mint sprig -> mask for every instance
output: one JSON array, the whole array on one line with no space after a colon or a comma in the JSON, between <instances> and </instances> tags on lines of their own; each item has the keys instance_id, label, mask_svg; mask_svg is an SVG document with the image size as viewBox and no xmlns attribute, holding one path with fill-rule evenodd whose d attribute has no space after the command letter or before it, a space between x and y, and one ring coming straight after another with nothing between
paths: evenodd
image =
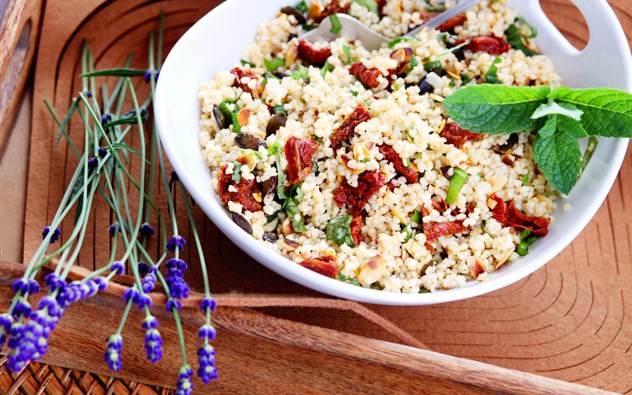
<instances>
[{"instance_id":1,"label":"mint sprig","mask_svg":"<svg viewBox=\"0 0 632 395\"><path fill-rule=\"evenodd\" d=\"M570 193L582 171L582 154L578 139L590 136L595 143L595 136L626 138L632 138L632 94L611 88L574 89L562 87L553 90L549 87L516 87L493 85L466 86L455 92L442 102L449 117L465 128L475 133L504 134L537 131L533 149L536 163L542 171L551 185L564 194Z\"/></svg>"}]
</instances>

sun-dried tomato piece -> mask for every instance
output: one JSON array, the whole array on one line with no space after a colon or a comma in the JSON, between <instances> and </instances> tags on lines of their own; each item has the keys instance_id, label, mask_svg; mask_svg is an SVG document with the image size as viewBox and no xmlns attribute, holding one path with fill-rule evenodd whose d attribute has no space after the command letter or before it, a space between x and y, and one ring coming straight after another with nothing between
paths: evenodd
<instances>
[{"instance_id":1,"label":"sun-dried tomato piece","mask_svg":"<svg viewBox=\"0 0 632 395\"><path fill-rule=\"evenodd\" d=\"M382 173L378 171L374 171L372 172L363 172L358 178L358 183L357 187L351 187L344 178L344 180L334 193L334 200L337 204L339 206L346 204L351 207L350 213L359 214L373 194L377 192L386 183Z\"/></svg>"},{"instance_id":2,"label":"sun-dried tomato piece","mask_svg":"<svg viewBox=\"0 0 632 395\"><path fill-rule=\"evenodd\" d=\"M351 235L356 245L359 245L364 239L363 235L361 233L361 228L363 224L363 217L360 215L353 217L350 226Z\"/></svg>"},{"instance_id":3,"label":"sun-dried tomato piece","mask_svg":"<svg viewBox=\"0 0 632 395\"><path fill-rule=\"evenodd\" d=\"M449 20L443 24L437 27L437 30L444 32L453 30L455 27L463 25L467 20L467 16L466 14L462 14L460 15L455 17Z\"/></svg>"},{"instance_id":4,"label":"sun-dried tomato piece","mask_svg":"<svg viewBox=\"0 0 632 395\"><path fill-rule=\"evenodd\" d=\"M339 13L347 13L348 9L350 8L351 2L346 3L348 4L342 5L340 4L339 0L334 0L324 9L320 15L314 18L315 22L319 23L323 20L331 15Z\"/></svg>"},{"instance_id":5,"label":"sun-dried tomato piece","mask_svg":"<svg viewBox=\"0 0 632 395\"><path fill-rule=\"evenodd\" d=\"M288 180L291 184L295 184L304 181L312 170L313 165L312 158L319 144L314 140L302 138L290 137L287 141L284 147L285 154L288 164L287 166Z\"/></svg>"},{"instance_id":6,"label":"sun-dried tomato piece","mask_svg":"<svg viewBox=\"0 0 632 395\"><path fill-rule=\"evenodd\" d=\"M240 203L244 209L252 212L261 211L263 208L262 203L255 199L254 194L259 194L261 197L261 191L258 185L254 179L250 180L241 177L238 184L235 182L231 174L226 174L227 165L223 165L220 169L218 177L218 194L222 203L226 205L230 202ZM234 187L238 190L233 192L229 191L230 186Z\"/></svg>"},{"instance_id":7,"label":"sun-dried tomato piece","mask_svg":"<svg viewBox=\"0 0 632 395\"><path fill-rule=\"evenodd\" d=\"M427 241L431 242L436 240L443 236L452 235L465 232L470 228L465 226L462 221L455 221L453 222L439 222L429 223L424 225L424 233L426 237Z\"/></svg>"},{"instance_id":8,"label":"sun-dried tomato piece","mask_svg":"<svg viewBox=\"0 0 632 395\"><path fill-rule=\"evenodd\" d=\"M457 124L453 122L448 122L440 133L441 137L445 138L448 144L451 144L457 147L461 147L466 141L479 141L483 139L484 135L476 133L471 132L468 130L461 127Z\"/></svg>"},{"instance_id":9,"label":"sun-dried tomato piece","mask_svg":"<svg viewBox=\"0 0 632 395\"><path fill-rule=\"evenodd\" d=\"M304 267L315 272L328 277L335 278L338 276L338 267L336 262L336 258L332 256L322 256L320 257L308 259L298 264Z\"/></svg>"},{"instance_id":10,"label":"sun-dried tomato piece","mask_svg":"<svg viewBox=\"0 0 632 395\"><path fill-rule=\"evenodd\" d=\"M448 210L449 207L445 201L441 196L435 195L431 198L432 206L437 212L442 213L447 210Z\"/></svg>"},{"instance_id":11,"label":"sun-dried tomato piece","mask_svg":"<svg viewBox=\"0 0 632 395\"><path fill-rule=\"evenodd\" d=\"M250 93L257 98L262 94L264 88L261 84L257 83L257 86L255 90L253 90L246 84L241 82L244 77L248 77L254 80L259 80L258 76L251 70L245 70L239 67L235 67L229 72L236 76L233 86L241 88L244 91Z\"/></svg>"},{"instance_id":12,"label":"sun-dried tomato piece","mask_svg":"<svg viewBox=\"0 0 632 395\"><path fill-rule=\"evenodd\" d=\"M298 47L298 57L311 65L317 66L321 66L325 63L332 53L330 48L315 49L311 44L304 40L300 40Z\"/></svg>"},{"instance_id":13,"label":"sun-dried tomato piece","mask_svg":"<svg viewBox=\"0 0 632 395\"><path fill-rule=\"evenodd\" d=\"M539 237L543 237L547 235L548 231L548 226L550 222L550 219L544 217L528 216L515 207L513 201L509 203L507 211L508 215L507 224L517 229L530 231L535 235Z\"/></svg>"},{"instance_id":14,"label":"sun-dried tomato piece","mask_svg":"<svg viewBox=\"0 0 632 395\"><path fill-rule=\"evenodd\" d=\"M504 200L498 196L494 192L489 198L495 201L496 203L492 210L493 218L503 227L507 227L508 216L507 207Z\"/></svg>"},{"instance_id":15,"label":"sun-dried tomato piece","mask_svg":"<svg viewBox=\"0 0 632 395\"><path fill-rule=\"evenodd\" d=\"M330 146L335 150L341 148L343 140L344 142L353 135L357 126L361 123L371 119L371 115L367 109L364 106L360 105L346 118L331 137L330 140Z\"/></svg>"},{"instance_id":16,"label":"sun-dried tomato piece","mask_svg":"<svg viewBox=\"0 0 632 395\"><path fill-rule=\"evenodd\" d=\"M464 39L460 39L456 41L454 45L456 46L464 42L469 41L467 48L473 52L486 52L492 55L499 55L508 52L510 48L509 44L502 38L498 37L493 34L485 36L476 36Z\"/></svg>"},{"instance_id":17,"label":"sun-dried tomato piece","mask_svg":"<svg viewBox=\"0 0 632 395\"><path fill-rule=\"evenodd\" d=\"M390 162L398 173L402 175L406 178L409 183L416 183L418 180L418 172L411 168L406 166L403 161L399 155L392 146L385 144L381 144L378 148L380 152L384 157L384 159Z\"/></svg>"},{"instance_id":18,"label":"sun-dried tomato piece","mask_svg":"<svg viewBox=\"0 0 632 395\"><path fill-rule=\"evenodd\" d=\"M351 66L349 70L350 74L356 76L365 87L372 89L377 88L379 85L378 77L382 75L378 69L374 68L368 68L360 62L356 62Z\"/></svg>"}]
</instances>

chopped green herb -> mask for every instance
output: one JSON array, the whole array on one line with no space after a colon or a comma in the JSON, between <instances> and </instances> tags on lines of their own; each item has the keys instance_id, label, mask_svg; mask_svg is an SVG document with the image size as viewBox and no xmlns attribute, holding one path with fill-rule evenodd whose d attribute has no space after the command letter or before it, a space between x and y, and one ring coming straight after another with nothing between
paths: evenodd
<instances>
[{"instance_id":1,"label":"chopped green herb","mask_svg":"<svg viewBox=\"0 0 632 395\"><path fill-rule=\"evenodd\" d=\"M278 68L286 66L285 65L285 60L282 58L276 58L272 60L264 59L264 64L267 70L272 72L277 70Z\"/></svg>"},{"instance_id":2,"label":"chopped green herb","mask_svg":"<svg viewBox=\"0 0 632 395\"><path fill-rule=\"evenodd\" d=\"M403 161L404 166L408 168L410 167L410 158L404 158Z\"/></svg>"},{"instance_id":3,"label":"chopped green herb","mask_svg":"<svg viewBox=\"0 0 632 395\"><path fill-rule=\"evenodd\" d=\"M530 175L526 174L522 177L522 181L523 185L529 185L529 176Z\"/></svg>"},{"instance_id":4,"label":"chopped green herb","mask_svg":"<svg viewBox=\"0 0 632 395\"><path fill-rule=\"evenodd\" d=\"M298 70L294 71L293 71L291 75L294 80L298 80L303 79L309 82L310 80L309 74L309 70L305 67L302 65L298 65Z\"/></svg>"},{"instance_id":5,"label":"chopped green herb","mask_svg":"<svg viewBox=\"0 0 632 395\"><path fill-rule=\"evenodd\" d=\"M502 84L502 82L497 76L498 69L498 65L503 61L500 57L496 57L489 68L486 74L485 75L485 80L487 83L494 84Z\"/></svg>"},{"instance_id":6,"label":"chopped green herb","mask_svg":"<svg viewBox=\"0 0 632 395\"><path fill-rule=\"evenodd\" d=\"M405 130L404 133L406 134L407 138L411 140L411 142L414 142L415 141L413 136L411 135L410 130Z\"/></svg>"},{"instance_id":7,"label":"chopped green herb","mask_svg":"<svg viewBox=\"0 0 632 395\"><path fill-rule=\"evenodd\" d=\"M239 184L241 180L241 170L242 164L238 162L235 162L233 166L232 180L237 184Z\"/></svg>"},{"instance_id":8,"label":"chopped green herb","mask_svg":"<svg viewBox=\"0 0 632 395\"><path fill-rule=\"evenodd\" d=\"M424 65L424 70L429 73L430 72L437 70L442 69L442 65L440 61L438 60L433 60L435 61L430 61L425 64Z\"/></svg>"},{"instance_id":9,"label":"chopped green herb","mask_svg":"<svg viewBox=\"0 0 632 395\"><path fill-rule=\"evenodd\" d=\"M364 100L364 106L368 108L372 105L371 104L368 100Z\"/></svg>"},{"instance_id":10,"label":"chopped green herb","mask_svg":"<svg viewBox=\"0 0 632 395\"><path fill-rule=\"evenodd\" d=\"M416 230L411 230L410 227L406 226L403 230L403 231L406 235L405 240L404 238L403 244L405 244L416 236Z\"/></svg>"},{"instance_id":11,"label":"chopped green herb","mask_svg":"<svg viewBox=\"0 0 632 395\"><path fill-rule=\"evenodd\" d=\"M393 48L398 44L402 42L404 42L412 40L419 40L415 37L407 36L404 36L396 38L388 43L388 47L392 49Z\"/></svg>"},{"instance_id":12,"label":"chopped green herb","mask_svg":"<svg viewBox=\"0 0 632 395\"><path fill-rule=\"evenodd\" d=\"M352 56L350 47L349 46L345 44L344 46L343 44L343 52L347 58L351 59Z\"/></svg>"},{"instance_id":13,"label":"chopped green herb","mask_svg":"<svg viewBox=\"0 0 632 395\"><path fill-rule=\"evenodd\" d=\"M449 84L450 87L455 87L456 85L456 84L454 80L451 80Z\"/></svg>"},{"instance_id":14,"label":"chopped green herb","mask_svg":"<svg viewBox=\"0 0 632 395\"><path fill-rule=\"evenodd\" d=\"M331 64L328 62L327 61L323 67L321 74L323 78L325 77L327 73L333 71L335 67Z\"/></svg>"},{"instance_id":15,"label":"chopped green herb","mask_svg":"<svg viewBox=\"0 0 632 395\"><path fill-rule=\"evenodd\" d=\"M331 27L330 32L335 35L339 35L342 29L342 25L336 13L329 16L329 18L331 23Z\"/></svg>"},{"instance_id":16,"label":"chopped green herb","mask_svg":"<svg viewBox=\"0 0 632 395\"><path fill-rule=\"evenodd\" d=\"M252 68L256 67L257 66L253 63L243 59L241 59L241 64L245 66L246 66L246 65L251 67Z\"/></svg>"},{"instance_id":17,"label":"chopped green herb","mask_svg":"<svg viewBox=\"0 0 632 395\"><path fill-rule=\"evenodd\" d=\"M440 33L438 36L438 41L443 43L446 44L449 37L449 34L444 32L445 33Z\"/></svg>"},{"instance_id":18,"label":"chopped green herb","mask_svg":"<svg viewBox=\"0 0 632 395\"><path fill-rule=\"evenodd\" d=\"M526 56L530 57L538 53L537 52L530 50L525 44L524 38L521 34L520 30L514 23L507 28L505 32L506 38L507 43L512 47L523 52Z\"/></svg>"},{"instance_id":19,"label":"chopped green herb","mask_svg":"<svg viewBox=\"0 0 632 395\"><path fill-rule=\"evenodd\" d=\"M362 163L367 163L371 161L371 158L363 158L363 159L359 161Z\"/></svg>"},{"instance_id":20,"label":"chopped green herb","mask_svg":"<svg viewBox=\"0 0 632 395\"><path fill-rule=\"evenodd\" d=\"M418 225L420 225L422 222L422 217L421 213L417 210L413 212L412 221Z\"/></svg>"},{"instance_id":21,"label":"chopped green herb","mask_svg":"<svg viewBox=\"0 0 632 395\"><path fill-rule=\"evenodd\" d=\"M304 14L309 10L309 6L307 5L306 0L302 0L293 8L295 8L300 12Z\"/></svg>"},{"instance_id":22,"label":"chopped green herb","mask_svg":"<svg viewBox=\"0 0 632 395\"><path fill-rule=\"evenodd\" d=\"M454 174L451 178L447 196L445 200L448 205L456 203L459 194L462 188L469 178L469 174L459 168L454 168Z\"/></svg>"},{"instance_id":23,"label":"chopped green herb","mask_svg":"<svg viewBox=\"0 0 632 395\"><path fill-rule=\"evenodd\" d=\"M285 109L283 104L279 105L278 105L273 108L273 112L276 114L281 113L286 113L287 115L287 110Z\"/></svg>"},{"instance_id":24,"label":"chopped green herb","mask_svg":"<svg viewBox=\"0 0 632 395\"><path fill-rule=\"evenodd\" d=\"M528 253L529 246L535 242L538 238L538 237L531 232L527 230L523 230L521 233L521 237L520 238L521 240L518 247L516 251L520 256L526 256Z\"/></svg>"},{"instance_id":25,"label":"chopped green herb","mask_svg":"<svg viewBox=\"0 0 632 395\"><path fill-rule=\"evenodd\" d=\"M355 243L352 236L351 231L351 224L353 217L349 215L342 215L344 216L337 217L331 220L328 224L326 230L326 239L330 241L334 241L338 245L346 244L351 247L355 247Z\"/></svg>"},{"instance_id":26,"label":"chopped green herb","mask_svg":"<svg viewBox=\"0 0 632 395\"><path fill-rule=\"evenodd\" d=\"M374 0L352 0L356 3L368 9L368 10L377 14L378 12L378 5L376 1Z\"/></svg>"},{"instance_id":27,"label":"chopped green herb","mask_svg":"<svg viewBox=\"0 0 632 395\"><path fill-rule=\"evenodd\" d=\"M303 30L306 31L310 31L318 27L318 25L316 24L303 24L302 27Z\"/></svg>"},{"instance_id":28,"label":"chopped green herb","mask_svg":"<svg viewBox=\"0 0 632 395\"><path fill-rule=\"evenodd\" d=\"M298 208L298 201L294 198L289 198L284 201L283 208L289 219L292 227L294 231L298 233L307 231L304 221L302 214Z\"/></svg>"},{"instance_id":29,"label":"chopped green herb","mask_svg":"<svg viewBox=\"0 0 632 395\"><path fill-rule=\"evenodd\" d=\"M421 159L423 158L423 154L422 152L419 152L415 153L412 157L412 159Z\"/></svg>"},{"instance_id":30,"label":"chopped green herb","mask_svg":"<svg viewBox=\"0 0 632 395\"><path fill-rule=\"evenodd\" d=\"M461 79L462 85L464 85L468 84L471 80L471 78L466 74L462 74L460 75Z\"/></svg>"},{"instance_id":31,"label":"chopped green herb","mask_svg":"<svg viewBox=\"0 0 632 395\"><path fill-rule=\"evenodd\" d=\"M317 136L315 136L314 135L313 140L317 142L322 143L323 139L324 138Z\"/></svg>"},{"instance_id":32,"label":"chopped green herb","mask_svg":"<svg viewBox=\"0 0 632 395\"><path fill-rule=\"evenodd\" d=\"M235 103L239 98L234 99L226 99L221 102L219 106L220 110L224 113L224 115L230 119L230 122L233 126L233 132L237 133L242 129L238 121L238 115L239 109Z\"/></svg>"},{"instance_id":33,"label":"chopped green herb","mask_svg":"<svg viewBox=\"0 0 632 395\"><path fill-rule=\"evenodd\" d=\"M412 70L420 64L419 59L418 57L414 56L413 56L410 61L409 64L411 67Z\"/></svg>"},{"instance_id":34,"label":"chopped green herb","mask_svg":"<svg viewBox=\"0 0 632 395\"><path fill-rule=\"evenodd\" d=\"M351 94L355 97L358 97L356 96L360 93L351 89L350 90Z\"/></svg>"},{"instance_id":35,"label":"chopped green herb","mask_svg":"<svg viewBox=\"0 0 632 395\"><path fill-rule=\"evenodd\" d=\"M360 286L359 282L354 278L349 277L345 276L340 273L339 272L337 279L342 282L346 282L356 286Z\"/></svg>"},{"instance_id":36,"label":"chopped green herb","mask_svg":"<svg viewBox=\"0 0 632 395\"><path fill-rule=\"evenodd\" d=\"M268 156L276 155L277 182L277 187L276 189L277 193L277 197L281 200L287 199L287 195L285 193L285 175L282 168L281 163L281 153L282 149L278 140L274 144L268 147Z\"/></svg>"},{"instance_id":37,"label":"chopped green herb","mask_svg":"<svg viewBox=\"0 0 632 395\"><path fill-rule=\"evenodd\" d=\"M398 89L402 88L402 85L396 82L392 86L392 90L395 91L400 90Z\"/></svg>"}]
</instances>

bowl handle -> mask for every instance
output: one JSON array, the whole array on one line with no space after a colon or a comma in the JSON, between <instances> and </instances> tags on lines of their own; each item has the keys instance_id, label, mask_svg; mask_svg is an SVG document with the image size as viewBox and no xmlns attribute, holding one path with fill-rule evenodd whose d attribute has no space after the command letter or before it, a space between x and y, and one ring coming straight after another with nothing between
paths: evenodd
<instances>
[{"instance_id":1,"label":"bowl handle","mask_svg":"<svg viewBox=\"0 0 632 395\"><path fill-rule=\"evenodd\" d=\"M590 33L590 38L586 48L580 51L569 42L549 19L543 11L539 0L515 0L511 2L520 5L519 9L525 18L536 23L540 32L538 43L542 52L552 60L558 70L563 76L564 84L578 88L599 86L616 88L632 91L632 58L625 34L614 12L606 0L571 0L583 15L587 23Z\"/></svg>"}]
</instances>

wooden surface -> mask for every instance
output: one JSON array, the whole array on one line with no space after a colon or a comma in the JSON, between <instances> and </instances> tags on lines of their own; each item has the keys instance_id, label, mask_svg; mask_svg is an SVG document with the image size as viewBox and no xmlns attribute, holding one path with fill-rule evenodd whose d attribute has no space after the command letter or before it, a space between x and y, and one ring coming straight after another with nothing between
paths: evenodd
<instances>
[{"instance_id":1,"label":"wooden surface","mask_svg":"<svg viewBox=\"0 0 632 395\"><path fill-rule=\"evenodd\" d=\"M36 52L42 6L42 0L3 0L0 18L0 70L0 153L2 153L8 139L10 126L29 73L32 59Z\"/></svg>"},{"instance_id":2,"label":"wooden surface","mask_svg":"<svg viewBox=\"0 0 632 395\"><path fill-rule=\"evenodd\" d=\"M356 376L369 380L376 373L392 389L418 376L422 371L407 376L400 364L412 356L394 353L404 348L368 338L413 344L446 354L624 393L632 390L632 320L628 312L632 299L632 228L632 209L624 197L632 194L632 156L628 154L619 179L596 217L575 242L556 259L522 282L494 293L466 301L432 307L406 308L363 306L349 302L323 298L264 269L231 244L199 211L196 216L203 224L203 235L215 292L228 304L257 307L257 311L229 308L224 309L234 314L220 322L230 342L221 337L218 346L222 379L218 388L235 390L245 375L264 381L270 394L282 384L301 392L299 385L313 385L316 391L348 392ZM166 10L167 44L171 46L188 25L213 5L209 2L190 2L87 1L71 9L62 0L48 0L36 73L24 253L28 259L61 194L74 164L64 144L52 149L52 122L41 104L42 98L51 98L57 111L64 112L72 95L79 90L76 77L80 43L88 37L101 67L118 66L133 47L139 67L145 56L146 33L156 26L156 16L161 8ZM55 364L81 363L80 368L102 372L101 354L105 345L93 337L83 338L91 352L63 348L62 336L47 360ZM91 243L81 255L80 266L92 269L103 263L108 244L98 242L105 237L110 215L97 207ZM469 382L477 388L493 389L474 382L479 375L471 372L481 366L464 361L460 372L428 381L437 391ZM578 44L587 37L576 28L580 19L560 0L547 0L543 6L572 32L571 41ZM612 1L628 33L632 30L632 12L629 0ZM163 371L139 362L147 381L170 383ZM116 321L104 303L98 326L111 330ZM427 354L426 375L437 374L433 365L445 355ZM134 380L140 367L127 365L122 377ZM78 332L78 324L66 319L64 337ZM244 357L237 358L235 352L241 352L258 371L243 372ZM287 323L293 334L282 341L278 336ZM194 289L201 289L195 270L190 279ZM304 341L304 335L311 330L318 334L312 341ZM342 372L341 365L348 369L347 379L331 376ZM493 375L504 379L512 374L500 370ZM257 334L250 340L245 332L256 328ZM261 320L262 330L255 325L250 316ZM376 326L376 314L384 319ZM265 337L258 331L268 329Z\"/></svg>"},{"instance_id":3,"label":"wooden surface","mask_svg":"<svg viewBox=\"0 0 632 395\"><path fill-rule=\"evenodd\" d=\"M267 316L252 310L226 307L227 303L221 303L213 318L219 334L215 344L219 354L218 363L221 379L206 388L197 383L197 391L216 393L300 394L333 393L340 394L369 393L382 394L415 393L451 394L457 393L592 394L604 393L598 390L432 352L284 320L272 320ZM99 373L105 372L102 360L106 342L95 342L95 339L105 339L113 329L107 324L118 318L124 303L121 298L103 295L78 303L66 311L62 320L50 339L49 353L43 362ZM143 353L131 351L143 348L143 332L138 325L124 332L123 369L116 377L162 385L175 382L175 370L170 368L178 363L177 341L172 326L159 326L165 340L163 361L154 366L145 360ZM0 309L7 309L12 279L21 276L23 265L0 263ZM196 339L196 329L204 320L198 309L182 309L187 339ZM167 315L162 307L152 308L152 313L164 324ZM134 310L130 319L139 323L143 316ZM188 353L194 353L195 346L191 340L188 344Z\"/></svg>"}]
</instances>

